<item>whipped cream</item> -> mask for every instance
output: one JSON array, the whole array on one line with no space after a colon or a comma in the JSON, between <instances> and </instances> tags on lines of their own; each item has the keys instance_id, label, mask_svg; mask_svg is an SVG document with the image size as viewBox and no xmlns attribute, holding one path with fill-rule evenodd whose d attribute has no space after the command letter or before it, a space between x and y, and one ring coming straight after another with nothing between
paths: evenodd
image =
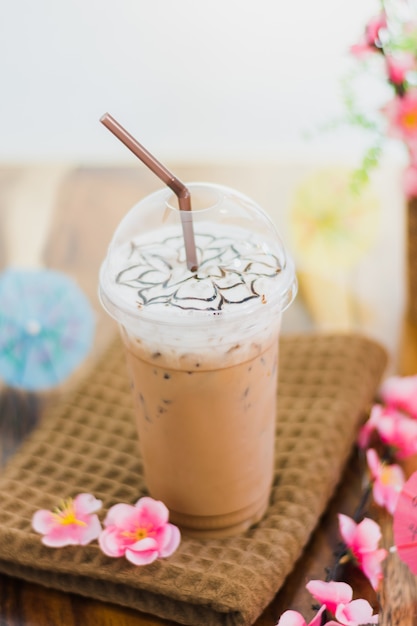
<instances>
[{"instance_id":1,"label":"whipped cream","mask_svg":"<svg viewBox=\"0 0 417 626\"><path fill-rule=\"evenodd\" d=\"M205 223L198 223L194 227L198 264L198 269L195 273L187 269L182 232L174 226L136 238L113 252L112 270L114 284L112 290L124 301L140 309L144 308L155 311L170 309L174 312L198 310L212 313L238 309L248 304L264 304L277 294L277 280L282 269L280 260L274 252L273 241L270 245L262 239L242 228L216 225Z\"/></svg>"},{"instance_id":2,"label":"whipped cream","mask_svg":"<svg viewBox=\"0 0 417 626\"><path fill-rule=\"evenodd\" d=\"M178 211L173 204L172 191L165 188L148 196L129 211L116 229L100 272L99 297L104 308L118 322L124 341L130 351L149 361L165 367L193 371L222 368L260 356L278 337L282 313L296 296L297 284L293 263L272 223L263 211L248 198L228 188L206 183L189 183L193 204L193 225L198 265L194 273L187 268L184 240Z\"/></svg>"}]
</instances>

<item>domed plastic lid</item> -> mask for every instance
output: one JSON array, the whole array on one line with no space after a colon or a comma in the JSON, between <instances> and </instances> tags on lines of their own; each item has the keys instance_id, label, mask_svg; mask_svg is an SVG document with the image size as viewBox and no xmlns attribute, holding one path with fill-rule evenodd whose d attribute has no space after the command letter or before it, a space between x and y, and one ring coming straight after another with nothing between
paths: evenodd
<instances>
[{"instance_id":1,"label":"domed plastic lid","mask_svg":"<svg viewBox=\"0 0 417 626\"><path fill-rule=\"evenodd\" d=\"M128 326L140 319L188 325L205 318L220 316L234 319L272 306L278 312L285 310L296 296L297 285L294 267L272 222L263 210L249 198L227 187L206 183L188 183L187 187L191 194L192 212L179 211L176 195L167 187L146 197L130 210L117 228L100 271L100 298L104 307L119 323ZM182 218L192 221L198 264L196 271L187 269Z\"/></svg>"}]
</instances>

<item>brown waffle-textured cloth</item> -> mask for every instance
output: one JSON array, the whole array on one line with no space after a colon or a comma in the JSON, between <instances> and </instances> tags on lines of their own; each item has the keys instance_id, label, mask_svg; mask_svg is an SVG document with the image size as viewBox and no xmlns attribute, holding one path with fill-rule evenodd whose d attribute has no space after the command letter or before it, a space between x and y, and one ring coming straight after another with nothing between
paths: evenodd
<instances>
[{"instance_id":1,"label":"brown waffle-textured cloth","mask_svg":"<svg viewBox=\"0 0 417 626\"><path fill-rule=\"evenodd\" d=\"M37 508L54 508L61 498L88 491L103 501L102 517L115 502L134 503L145 491L122 349L119 341L114 344L85 382L49 414L8 465L0 480L0 571L48 586L131 607L184 624L212 626L246 626L253 623L277 592L305 546L339 480L355 439L359 424L369 409L386 362L385 351L372 341L355 335L284 337L281 341L278 414L276 436L276 470L269 508L265 517L257 527L235 538L200 541L183 537L177 553L139 569L124 559L112 559L101 553L96 542L84 547L79 546L51 549L43 546L40 537L31 530L31 518Z\"/></svg>"}]
</instances>

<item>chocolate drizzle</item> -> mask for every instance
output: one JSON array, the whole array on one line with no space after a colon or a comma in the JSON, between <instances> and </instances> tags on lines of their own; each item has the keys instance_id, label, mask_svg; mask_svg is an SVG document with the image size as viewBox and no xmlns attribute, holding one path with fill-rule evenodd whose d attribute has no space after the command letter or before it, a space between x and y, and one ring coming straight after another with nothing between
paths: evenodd
<instances>
[{"instance_id":1,"label":"chocolate drizzle","mask_svg":"<svg viewBox=\"0 0 417 626\"><path fill-rule=\"evenodd\" d=\"M198 270L194 272L187 269L183 259L184 251L182 235L166 237L161 243L131 243L129 257L130 265L116 275L116 283L136 290L137 303L148 306L157 305L169 306L186 310L221 311L225 305L238 305L254 299L264 299L265 279L274 280L281 270L279 259L273 254L264 250L256 239L247 238L239 240L223 236L218 237L209 234L196 232L196 248L199 261Z\"/></svg>"}]
</instances>

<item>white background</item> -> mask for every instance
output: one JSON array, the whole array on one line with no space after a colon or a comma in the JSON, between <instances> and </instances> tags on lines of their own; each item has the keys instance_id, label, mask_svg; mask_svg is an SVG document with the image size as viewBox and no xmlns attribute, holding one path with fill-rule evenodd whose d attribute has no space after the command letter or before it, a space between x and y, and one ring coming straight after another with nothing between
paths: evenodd
<instances>
[{"instance_id":1,"label":"white background","mask_svg":"<svg viewBox=\"0 0 417 626\"><path fill-rule=\"evenodd\" d=\"M175 161L227 164L243 160L250 175L238 185L269 211L291 247L291 239L285 231L293 191L309 171L337 161L357 166L364 151L365 137L352 130L318 134L315 140L306 141L304 134L337 117L342 112L341 81L350 67L349 47L360 38L367 20L379 12L379 0L1 0L0 11L0 163L55 163L59 170L61 164L125 164L138 166L137 160L98 120L107 110L160 159L169 165ZM403 306L404 257L403 195L396 153L392 162L380 169L375 187L382 210L376 246L346 279L349 288L370 311L362 329L394 348ZM18 178L16 188L20 205L38 219L48 202L40 202L35 212L31 193L22 199L20 190L26 188ZM375 98L374 86L364 84L360 96ZM20 215L13 202L10 211L20 233ZM42 197L51 198L50 180ZM29 173L39 186L40 172ZM336 300L332 290L322 297ZM332 323L338 328L341 322L338 315ZM35 228L26 230L32 241Z\"/></svg>"},{"instance_id":2,"label":"white background","mask_svg":"<svg viewBox=\"0 0 417 626\"><path fill-rule=\"evenodd\" d=\"M107 110L160 158L241 158L289 156L312 150L302 134L338 114L341 108L339 88L350 46L359 38L367 19L378 12L378 0L96 0L2 0L0 11L0 162L61 159L88 161L127 161L131 155L97 120ZM355 147L356 140L350 136L345 140L322 138L313 151L323 148L328 141L341 153Z\"/></svg>"}]
</instances>

